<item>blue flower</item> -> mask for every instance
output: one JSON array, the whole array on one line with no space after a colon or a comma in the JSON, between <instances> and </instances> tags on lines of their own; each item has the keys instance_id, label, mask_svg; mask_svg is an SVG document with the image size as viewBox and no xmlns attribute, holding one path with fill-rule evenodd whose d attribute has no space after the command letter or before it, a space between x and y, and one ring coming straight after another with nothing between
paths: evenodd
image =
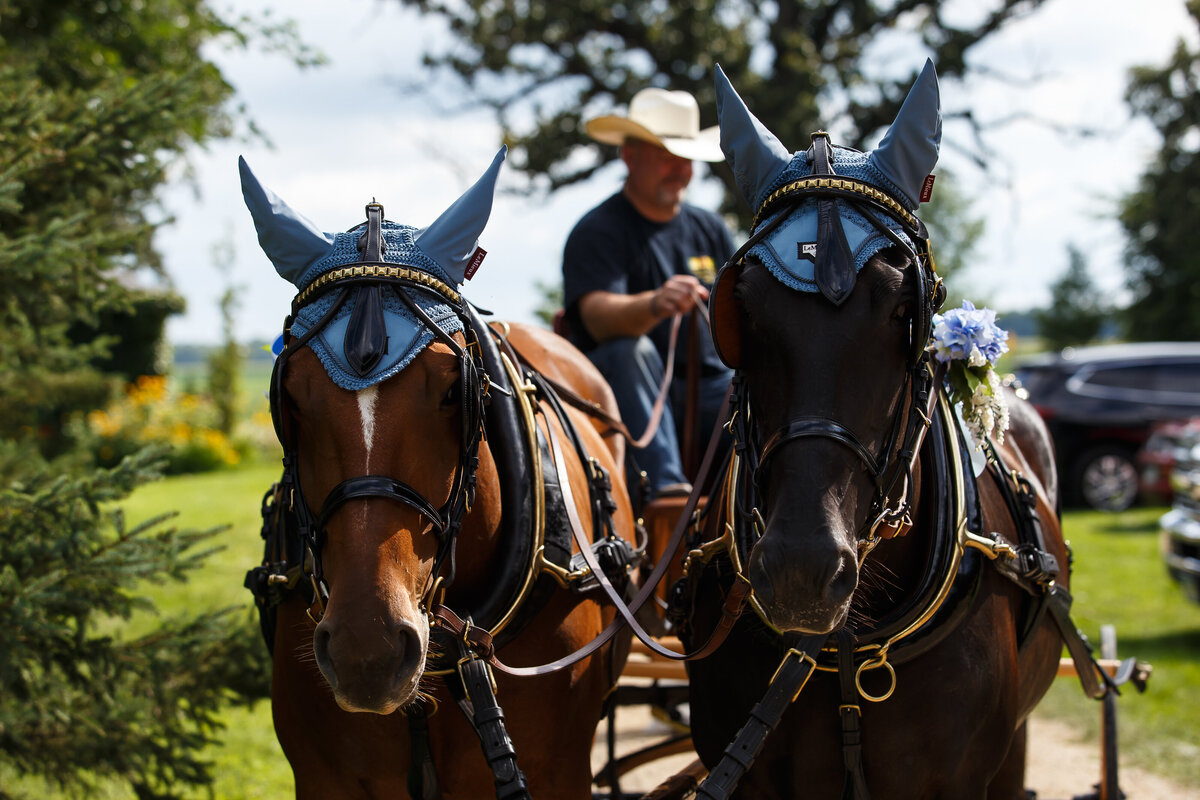
<instances>
[{"instance_id":1,"label":"blue flower","mask_svg":"<svg viewBox=\"0 0 1200 800\"><path fill-rule=\"evenodd\" d=\"M995 311L988 309L978 309L969 301L964 299L962 308L935 315L933 334L935 356L939 361L946 362L958 360L965 361L971 366L981 367L987 364L994 364L999 357L1008 351L1008 332L995 324Z\"/></svg>"}]
</instances>

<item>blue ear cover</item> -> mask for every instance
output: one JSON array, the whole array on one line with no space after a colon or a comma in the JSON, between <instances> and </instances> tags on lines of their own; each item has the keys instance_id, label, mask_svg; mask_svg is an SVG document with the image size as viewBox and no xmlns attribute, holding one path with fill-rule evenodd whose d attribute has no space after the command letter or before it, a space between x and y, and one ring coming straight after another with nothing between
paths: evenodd
<instances>
[{"instance_id":1,"label":"blue ear cover","mask_svg":"<svg viewBox=\"0 0 1200 800\"><path fill-rule=\"evenodd\" d=\"M721 147L733 171L738 186L750 207L756 211L777 178L792 161L793 156L771 132L751 113L726 76L721 67L717 64L715 82Z\"/></svg>"},{"instance_id":2,"label":"blue ear cover","mask_svg":"<svg viewBox=\"0 0 1200 800\"><path fill-rule=\"evenodd\" d=\"M927 61L877 150L865 154L839 145L833 148L832 172L878 187L911 211L918 207L922 185L936 163L940 147L941 121L937 76L931 61ZM748 109L719 66L715 78L722 147L743 195L754 211L758 211L767 197L778 188L812 174L805 152L790 154L778 140ZM789 215L764 239L752 247L748 254L760 260L782 284L801 291L818 292L814 269L818 233L816 200L779 212ZM870 213L875 221L893 230L903 242L909 240L900 223L889 216L875 211L860 212L841 199L837 201L838 214L856 271L861 269L872 255L894 243L863 214Z\"/></svg>"},{"instance_id":3,"label":"blue ear cover","mask_svg":"<svg viewBox=\"0 0 1200 800\"><path fill-rule=\"evenodd\" d=\"M942 126L938 80L932 61L927 60L923 69L911 88L892 125L877 148L868 155L871 161L901 192L908 208L912 210L917 208L924 180L932 171L939 157Z\"/></svg>"},{"instance_id":4,"label":"blue ear cover","mask_svg":"<svg viewBox=\"0 0 1200 800\"><path fill-rule=\"evenodd\" d=\"M309 267L328 253L334 243L334 235L325 233L306 217L295 211L272 191L261 184L243 157L239 157L239 168L243 197L253 219L260 245L280 276L299 287L302 277Z\"/></svg>"},{"instance_id":5,"label":"blue ear cover","mask_svg":"<svg viewBox=\"0 0 1200 800\"><path fill-rule=\"evenodd\" d=\"M416 246L430 258L439 264L455 285L463 283L465 272L478 245L478 239L488 221L492 208L497 178L507 152L507 146L502 146L483 176L424 230L415 235Z\"/></svg>"},{"instance_id":6,"label":"blue ear cover","mask_svg":"<svg viewBox=\"0 0 1200 800\"><path fill-rule=\"evenodd\" d=\"M424 230L385 220L382 224L381 262L415 268L452 285L461 284L491 211L497 178L508 149L502 146L483 176ZM325 233L260 183L244 159L239 159L243 196L255 223L259 241L278 273L301 290L328 271L361 261L357 243L364 226L334 234ZM386 287L382 297L386 345L382 358L364 376L351 367L344 348L345 332L354 308L354 298L349 299L326 326L309 340L308 346L315 352L332 380L344 389L356 391L378 383L398 373L433 340L433 335L394 293L402 290ZM422 292L414 292L411 297L426 311L437 326L448 335L463 329L461 320L449 304ZM320 321L336 300L334 294L327 294L299 309L291 325L292 335L301 336Z\"/></svg>"}]
</instances>

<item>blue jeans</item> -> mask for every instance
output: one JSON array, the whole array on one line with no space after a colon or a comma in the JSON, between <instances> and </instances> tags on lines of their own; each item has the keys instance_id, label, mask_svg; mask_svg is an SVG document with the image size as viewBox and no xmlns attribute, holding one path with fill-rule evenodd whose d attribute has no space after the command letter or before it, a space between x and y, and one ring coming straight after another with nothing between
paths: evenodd
<instances>
[{"instance_id":1,"label":"blue jeans","mask_svg":"<svg viewBox=\"0 0 1200 800\"><path fill-rule=\"evenodd\" d=\"M634 437L639 437L647 428L664 371L662 358L649 338L644 336L636 339L626 338L611 340L598 346L587 354L608 382L613 390L623 422ZM652 497L662 487L689 480L684 473L679 444L679 432L672 406L681 408L686 399L686 375L675 375L659 426L652 440L643 450L630 450L638 468L645 471ZM700 381L700 447L705 446L717 420L717 415L728 389L732 372L702 377ZM637 474L628 476L631 491L637 491Z\"/></svg>"}]
</instances>

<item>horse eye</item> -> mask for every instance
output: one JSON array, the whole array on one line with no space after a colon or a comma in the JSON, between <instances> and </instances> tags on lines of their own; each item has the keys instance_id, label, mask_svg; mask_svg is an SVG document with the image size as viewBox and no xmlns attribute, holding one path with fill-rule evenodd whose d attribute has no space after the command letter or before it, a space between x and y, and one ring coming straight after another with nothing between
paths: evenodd
<instances>
[{"instance_id":1,"label":"horse eye","mask_svg":"<svg viewBox=\"0 0 1200 800\"><path fill-rule=\"evenodd\" d=\"M455 407L459 405L461 397L461 381L456 380L447 390L443 396L440 404L443 408L450 407Z\"/></svg>"},{"instance_id":2,"label":"horse eye","mask_svg":"<svg viewBox=\"0 0 1200 800\"><path fill-rule=\"evenodd\" d=\"M898 320L908 320L912 314L912 303L908 302L900 304L895 311L895 318Z\"/></svg>"}]
</instances>

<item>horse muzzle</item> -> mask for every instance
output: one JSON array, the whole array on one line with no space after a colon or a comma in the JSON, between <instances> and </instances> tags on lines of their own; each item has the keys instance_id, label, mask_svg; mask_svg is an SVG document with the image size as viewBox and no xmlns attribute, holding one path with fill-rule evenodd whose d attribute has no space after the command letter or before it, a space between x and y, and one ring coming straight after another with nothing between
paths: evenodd
<instances>
[{"instance_id":1,"label":"horse muzzle","mask_svg":"<svg viewBox=\"0 0 1200 800\"><path fill-rule=\"evenodd\" d=\"M341 625L338 618L327 613L314 632L313 649L317 664L332 690L337 703L344 711L388 714L415 699L425 662L428 631L405 619L385 619L372 615L354 620L353 624Z\"/></svg>"},{"instance_id":2,"label":"horse muzzle","mask_svg":"<svg viewBox=\"0 0 1200 800\"><path fill-rule=\"evenodd\" d=\"M831 530L824 528L789 536L768 527L766 533L750 552L747 574L759 607L769 623L780 631L812 635L829 633L844 624L858 580L858 564L855 551Z\"/></svg>"}]
</instances>

